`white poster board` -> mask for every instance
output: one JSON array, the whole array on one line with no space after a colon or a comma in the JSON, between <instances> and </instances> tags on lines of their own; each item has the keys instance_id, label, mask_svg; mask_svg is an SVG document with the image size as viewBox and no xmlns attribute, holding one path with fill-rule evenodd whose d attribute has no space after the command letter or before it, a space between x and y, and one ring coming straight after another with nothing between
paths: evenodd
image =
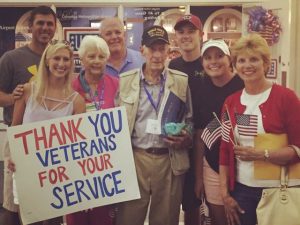
<instances>
[{"instance_id":1,"label":"white poster board","mask_svg":"<svg viewBox=\"0 0 300 225\"><path fill-rule=\"evenodd\" d=\"M8 128L8 135L12 158L16 165L15 176L22 220L24 224L32 223L86 209L109 204L140 198L130 138L126 112L124 106L112 109L97 111L61 118L16 126Z\"/></svg>"}]
</instances>

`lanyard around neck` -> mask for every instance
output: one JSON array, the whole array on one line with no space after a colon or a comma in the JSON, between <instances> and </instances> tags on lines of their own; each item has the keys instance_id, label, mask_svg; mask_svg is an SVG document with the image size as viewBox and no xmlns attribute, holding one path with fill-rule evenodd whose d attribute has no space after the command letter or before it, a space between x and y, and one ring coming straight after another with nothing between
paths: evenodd
<instances>
[{"instance_id":1,"label":"lanyard around neck","mask_svg":"<svg viewBox=\"0 0 300 225\"><path fill-rule=\"evenodd\" d=\"M79 77L80 79L81 86L83 87L84 91L84 92L89 94L90 98L94 104L96 109L96 110L100 110L102 106L104 103L104 97L105 83L103 77L102 79L103 83L102 81L100 96L98 92L99 86L98 84L97 87L97 88L94 94L93 94L91 89L88 83L84 77L84 72L82 72Z\"/></svg>"},{"instance_id":2,"label":"lanyard around neck","mask_svg":"<svg viewBox=\"0 0 300 225\"><path fill-rule=\"evenodd\" d=\"M102 106L104 103L104 95L105 85L103 80L101 87L101 91L99 96L98 89L98 85L97 87L97 91L96 89L95 94L93 94L91 88L89 94L91 99L93 102L95 106L96 110L100 110Z\"/></svg>"},{"instance_id":3,"label":"lanyard around neck","mask_svg":"<svg viewBox=\"0 0 300 225\"><path fill-rule=\"evenodd\" d=\"M161 98L164 91L164 88L165 80L163 76L160 81L160 88L158 98L156 103L155 103L153 98L152 97L152 96L149 91L146 87L147 84L144 78L143 81L143 86L145 91L147 95L147 97L151 104L154 109L155 109L156 113L158 112L158 109Z\"/></svg>"}]
</instances>

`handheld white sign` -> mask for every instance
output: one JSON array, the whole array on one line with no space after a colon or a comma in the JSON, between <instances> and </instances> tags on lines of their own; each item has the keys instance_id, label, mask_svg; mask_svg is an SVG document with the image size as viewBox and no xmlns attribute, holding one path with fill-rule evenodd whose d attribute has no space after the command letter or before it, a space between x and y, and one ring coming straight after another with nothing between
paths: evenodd
<instances>
[{"instance_id":1,"label":"handheld white sign","mask_svg":"<svg viewBox=\"0 0 300 225\"><path fill-rule=\"evenodd\" d=\"M99 206L140 198L129 132L126 112L124 106L111 109L97 111L50 120L32 123L8 128L8 137L13 161L16 165L15 177L22 221L27 224Z\"/></svg>"}]
</instances>

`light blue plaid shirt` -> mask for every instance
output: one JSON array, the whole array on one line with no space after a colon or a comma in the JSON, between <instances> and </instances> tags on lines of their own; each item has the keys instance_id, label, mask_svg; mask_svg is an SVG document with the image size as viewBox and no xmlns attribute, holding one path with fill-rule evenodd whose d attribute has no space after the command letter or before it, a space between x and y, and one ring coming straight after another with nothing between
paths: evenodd
<instances>
[{"instance_id":1,"label":"light blue plaid shirt","mask_svg":"<svg viewBox=\"0 0 300 225\"><path fill-rule=\"evenodd\" d=\"M118 77L121 73L126 72L132 70L132 69L141 68L144 62L144 58L139 51L134 50L127 48L127 54L122 66L120 70L118 70L115 68L109 63L106 64L106 68L105 73L113 76Z\"/></svg>"}]
</instances>

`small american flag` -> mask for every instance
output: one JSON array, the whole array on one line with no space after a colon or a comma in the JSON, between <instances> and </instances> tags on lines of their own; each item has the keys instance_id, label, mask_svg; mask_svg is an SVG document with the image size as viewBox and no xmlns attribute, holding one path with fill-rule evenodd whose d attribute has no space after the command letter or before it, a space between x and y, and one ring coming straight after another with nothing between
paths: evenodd
<instances>
[{"instance_id":1,"label":"small american flag","mask_svg":"<svg viewBox=\"0 0 300 225\"><path fill-rule=\"evenodd\" d=\"M227 141L225 142L229 142L230 140L230 132L232 128L231 123L227 112L226 110L223 114L222 119L222 140Z\"/></svg>"},{"instance_id":2,"label":"small american flag","mask_svg":"<svg viewBox=\"0 0 300 225\"><path fill-rule=\"evenodd\" d=\"M216 141L217 140L221 137L221 126L219 122L215 117L206 127L203 131L201 135L201 137L204 142L209 149L211 149L211 148Z\"/></svg>"},{"instance_id":3,"label":"small american flag","mask_svg":"<svg viewBox=\"0 0 300 225\"><path fill-rule=\"evenodd\" d=\"M236 113L235 115L236 119L237 128L239 135L248 136L257 136L257 132L258 120L257 115L241 114Z\"/></svg>"}]
</instances>

